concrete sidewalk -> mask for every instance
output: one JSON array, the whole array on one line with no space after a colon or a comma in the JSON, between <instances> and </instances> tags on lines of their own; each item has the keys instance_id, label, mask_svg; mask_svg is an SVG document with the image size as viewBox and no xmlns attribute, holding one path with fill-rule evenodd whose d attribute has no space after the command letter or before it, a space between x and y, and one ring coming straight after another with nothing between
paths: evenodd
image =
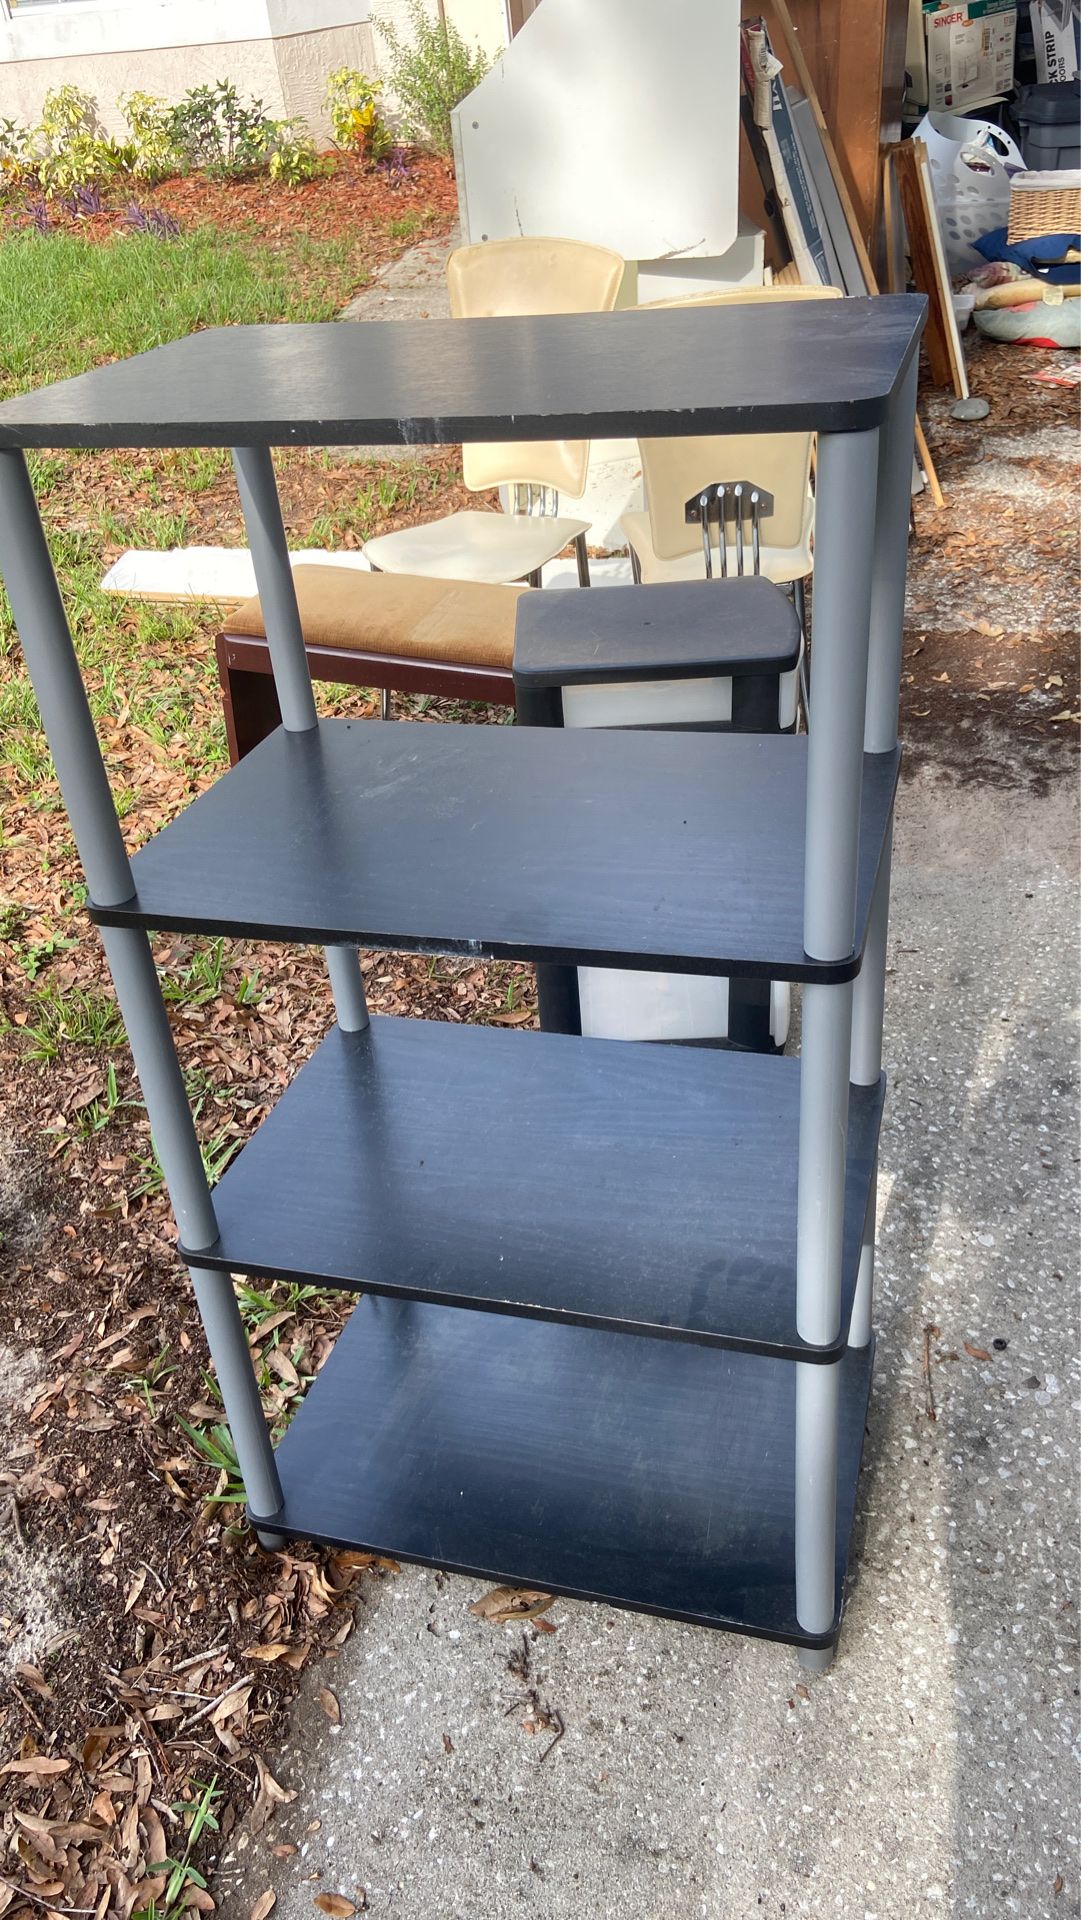
<instances>
[{"instance_id":1,"label":"concrete sidewalk","mask_svg":"<svg viewBox=\"0 0 1081 1920\"><path fill-rule=\"evenodd\" d=\"M1075 1251L1077 894L1073 780L1052 781L1049 792L958 789L925 769L900 797L887 1036L890 1089L882 1147L877 1363L847 1618L834 1670L807 1685L792 1651L581 1604L555 1602L552 1634L484 1624L467 1611L480 1586L414 1569L368 1582L354 1637L313 1675L273 1771L299 1794L264 1834L237 1848L215 1887L227 1915L242 1915L272 1886L281 1920L310 1916L318 1893L340 1893L364 1910L409 1920L502 1920L519 1914L673 1920L833 1914L887 1920L923 1915L1065 1916L1078 1912L1076 1795L1069 1747L1076 1706L1076 1490L1071 1384L1077 1351ZM337 1693L343 1723L332 1727L314 1695L320 1685ZM938 1419L929 1420L923 1353L929 1325L930 1377ZM291 1841L300 1851L278 1860L270 1847ZM553 1749L545 1717L566 1729Z\"/></svg>"}]
</instances>

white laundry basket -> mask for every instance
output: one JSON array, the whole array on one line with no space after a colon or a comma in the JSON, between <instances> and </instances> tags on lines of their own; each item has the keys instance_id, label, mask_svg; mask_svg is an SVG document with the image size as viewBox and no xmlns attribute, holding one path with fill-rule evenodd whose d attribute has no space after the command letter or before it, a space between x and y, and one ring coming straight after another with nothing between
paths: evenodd
<instances>
[{"instance_id":1,"label":"white laundry basket","mask_svg":"<svg viewBox=\"0 0 1081 1920\"><path fill-rule=\"evenodd\" d=\"M925 143L930 159L934 196L949 268L954 275L985 263L973 244L987 233L1008 223L1011 174L1024 168L1023 156L1011 137L991 123L937 111L926 114L913 135Z\"/></svg>"}]
</instances>

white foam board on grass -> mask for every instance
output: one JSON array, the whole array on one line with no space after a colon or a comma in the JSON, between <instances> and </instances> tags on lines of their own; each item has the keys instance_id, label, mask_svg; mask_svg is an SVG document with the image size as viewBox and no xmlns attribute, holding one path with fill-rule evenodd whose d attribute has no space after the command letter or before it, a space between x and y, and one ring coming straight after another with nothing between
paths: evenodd
<instances>
[{"instance_id":1,"label":"white foam board on grass","mask_svg":"<svg viewBox=\"0 0 1081 1920\"><path fill-rule=\"evenodd\" d=\"M194 600L236 605L257 592L251 553L245 548L189 547L165 551L129 550L122 554L102 579L102 589L125 596L162 602ZM361 553L300 550L289 553L292 565L329 565L363 571L371 569ZM615 557L590 561L591 580L595 586L631 583L630 559ZM544 585L578 586L575 561L559 559L543 568Z\"/></svg>"},{"instance_id":2,"label":"white foam board on grass","mask_svg":"<svg viewBox=\"0 0 1081 1920\"><path fill-rule=\"evenodd\" d=\"M127 550L103 576L102 589L131 597L161 601L198 600L238 603L257 593L251 552L245 548L182 547L166 551ZM371 569L361 553L333 553L317 550L300 550L290 552L291 565L332 565L366 571Z\"/></svg>"}]
</instances>

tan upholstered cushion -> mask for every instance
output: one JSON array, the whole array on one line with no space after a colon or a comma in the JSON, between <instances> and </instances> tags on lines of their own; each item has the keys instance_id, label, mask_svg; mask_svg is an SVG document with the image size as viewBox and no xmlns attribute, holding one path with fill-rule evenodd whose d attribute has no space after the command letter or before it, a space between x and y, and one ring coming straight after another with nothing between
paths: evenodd
<instances>
[{"instance_id":1,"label":"tan upholstered cushion","mask_svg":"<svg viewBox=\"0 0 1081 1920\"><path fill-rule=\"evenodd\" d=\"M512 668L516 600L528 587L463 583L414 576L371 573L345 567L299 565L293 570L304 638L309 645L482 666ZM253 597L236 608L224 622L223 631L230 636L264 637L265 629L259 597Z\"/></svg>"}]
</instances>

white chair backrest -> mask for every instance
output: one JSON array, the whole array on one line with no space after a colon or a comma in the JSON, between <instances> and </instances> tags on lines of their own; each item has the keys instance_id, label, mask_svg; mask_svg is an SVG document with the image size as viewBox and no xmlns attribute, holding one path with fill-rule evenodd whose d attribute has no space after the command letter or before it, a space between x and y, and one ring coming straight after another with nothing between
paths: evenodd
<instances>
[{"instance_id":1,"label":"white chair backrest","mask_svg":"<svg viewBox=\"0 0 1081 1920\"><path fill-rule=\"evenodd\" d=\"M488 317L610 311L615 305L624 271L623 257L605 248L557 238L519 238L463 247L451 254L446 271L453 317ZM589 441L564 441L548 443L471 444L462 449L465 486L477 491L501 485L530 484L578 497L585 489L589 455Z\"/></svg>"},{"instance_id":2,"label":"white chair backrest","mask_svg":"<svg viewBox=\"0 0 1081 1920\"><path fill-rule=\"evenodd\" d=\"M809 513L808 494L813 435L786 433L772 435L734 435L652 439L640 441L645 495L654 550L661 559L677 559L701 547L701 528L685 521L685 504L692 496L715 482L749 481L773 496L773 512L762 519L763 539L772 546L784 548L800 544ZM650 309L813 300L842 297L835 288L822 286L775 285L722 290L648 304Z\"/></svg>"}]
</instances>

